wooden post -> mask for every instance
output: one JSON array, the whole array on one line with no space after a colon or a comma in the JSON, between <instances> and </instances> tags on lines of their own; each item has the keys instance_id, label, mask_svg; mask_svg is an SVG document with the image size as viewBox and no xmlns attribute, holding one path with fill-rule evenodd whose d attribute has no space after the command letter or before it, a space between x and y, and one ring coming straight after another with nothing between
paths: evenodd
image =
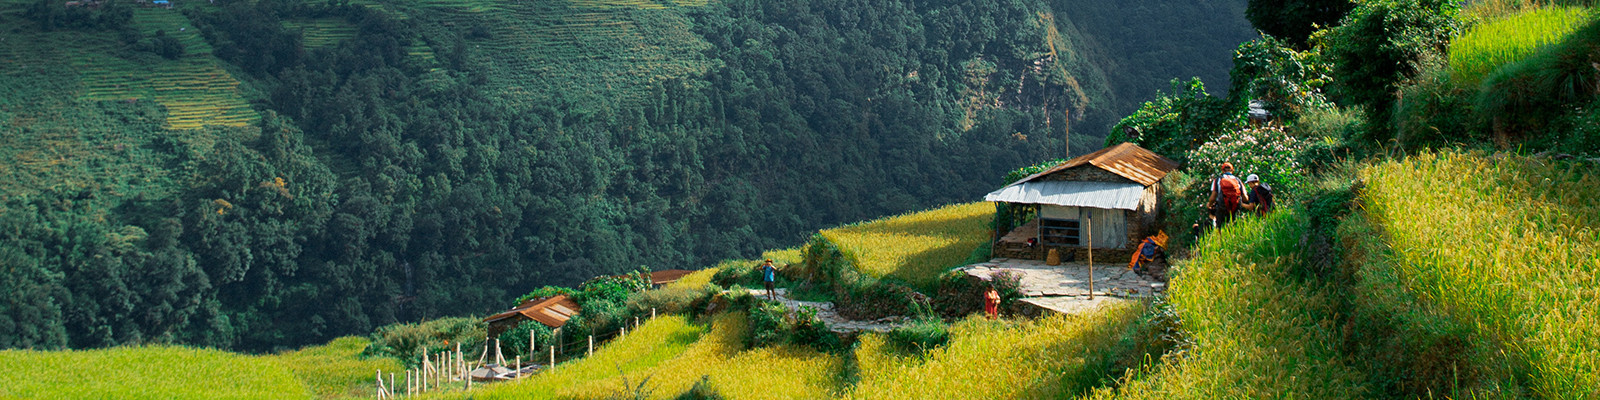
<instances>
[{"instance_id":1,"label":"wooden post","mask_svg":"<svg viewBox=\"0 0 1600 400\"><path fill-rule=\"evenodd\" d=\"M588 339L588 349L586 354L586 358L588 356L592 356L593 349L594 343L594 336L589 334Z\"/></svg>"},{"instance_id":2,"label":"wooden post","mask_svg":"<svg viewBox=\"0 0 1600 400\"><path fill-rule=\"evenodd\" d=\"M634 326L636 331L640 324L640 320L639 317L635 317L635 322Z\"/></svg>"},{"instance_id":3,"label":"wooden post","mask_svg":"<svg viewBox=\"0 0 1600 400\"><path fill-rule=\"evenodd\" d=\"M382 374L381 370L377 370L376 377L376 397L379 399L385 399L383 385Z\"/></svg>"},{"instance_id":4,"label":"wooden post","mask_svg":"<svg viewBox=\"0 0 1600 400\"><path fill-rule=\"evenodd\" d=\"M550 349L549 358L549 363L547 368L553 370L555 366L555 348L556 347L552 346L548 348Z\"/></svg>"},{"instance_id":5,"label":"wooden post","mask_svg":"<svg viewBox=\"0 0 1600 400\"><path fill-rule=\"evenodd\" d=\"M515 375L514 373L515 378L521 378L521 360L520 356L517 356L514 366L515 370Z\"/></svg>"},{"instance_id":6,"label":"wooden post","mask_svg":"<svg viewBox=\"0 0 1600 400\"><path fill-rule=\"evenodd\" d=\"M390 380L388 381L387 392L387 398L395 398L395 393L394 393L397 382L395 378L395 375L392 371L390 374Z\"/></svg>"},{"instance_id":7,"label":"wooden post","mask_svg":"<svg viewBox=\"0 0 1600 400\"><path fill-rule=\"evenodd\" d=\"M620 328L620 330L618 336L619 338L626 335L626 332L627 326L625 325Z\"/></svg>"},{"instance_id":8,"label":"wooden post","mask_svg":"<svg viewBox=\"0 0 1600 400\"><path fill-rule=\"evenodd\" d=\"M424 392L428 391L428 386L431 367L428 357L424 354L423 359L423 364L420 369L420 390Z\"/></svg>"},{"instance_id":9,"label":"wooden post","mask_svg":"<svg viewBox=\"0 0 1600 400\"><path fill-rule=\"evenodd\" d=\"M531 359L535 353L536 349L536 335L534 331L530 331L529 346L529 355Z\"/></svg>"},{"instance_id":10,"label":"wooden post","mask_svg":"<svg viewBox=\"0 0 1600 400\"><path fill-rule=\"evenodd\" d=\"M655 319L657 315L657 309L654 307L652 307L652 310L651 319Z\"/></svg>"},{"instance_id":11,"label":"wooden post","mask_svg":"<svg viewBox=\"0 0 1600 400\"><path fill-rule=\"evenodd\" d=\"M1093 257L1092 210L1088 219L1089 223L1086 228L1088 238L1087 245L1087 254L1089 278L1089 291L1088 300L1094 300L1094 278Z\"/></svg>"},{"instance_id":12,"label":"wooden post","mask_svg":"<svg viewBox=\"0 0 1600 400\"><path fill-rule=\"evenodd\" d=\"M496 353L495 365L500 366L505 366L501 343L496 338L495 343L495 355Z\"/></svg>"}]
</instances>

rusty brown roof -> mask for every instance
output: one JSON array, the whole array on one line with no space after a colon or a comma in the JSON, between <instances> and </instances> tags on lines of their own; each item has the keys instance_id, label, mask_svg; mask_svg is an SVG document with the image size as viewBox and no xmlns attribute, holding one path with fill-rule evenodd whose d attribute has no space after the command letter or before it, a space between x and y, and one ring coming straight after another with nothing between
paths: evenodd
<instances>
[{"instance_id":1,"label":"rusty brown roof","mask_svg":"<svg viewBox=\"0 0 1600 400\"><path fill-rule=\"evenodd\" d=\"M522 317L537 321L552 328L560 327L581 310L577 303L565 295L557 295L543 299L526 301L522 304L508 311L485 318L485 322L492 323L510 318Z\"/></svg>"},{"instance_id":2,"label":"rusty brown roof","mask_svg":"<svg viewBox=\"0 0 1600 400\"><path fill-rule=\"evenodd\" d=\"M696 271L675 269L673 270L669 270L655 271L650 273L650 277L652 285L660 285L670 283L682 278L682 277L690 274Z\"/></svg>"},{"instance_id":3,"label":"rusty brown roof","mask_svg":"<svg viewBox=\"0 0 1600 400\"><path fill-rule=\"evenodd\" d=\"M1091 165L1129 179L1146 186L1155 184L1168 173L1178 168L1178 163L1129 142L1125 142L1114 146L1108 147L1067 161L1061 164L1013 183L1014 184L1026 182L1061 171L1085 165Z\"/></svg>"}]
</instances>

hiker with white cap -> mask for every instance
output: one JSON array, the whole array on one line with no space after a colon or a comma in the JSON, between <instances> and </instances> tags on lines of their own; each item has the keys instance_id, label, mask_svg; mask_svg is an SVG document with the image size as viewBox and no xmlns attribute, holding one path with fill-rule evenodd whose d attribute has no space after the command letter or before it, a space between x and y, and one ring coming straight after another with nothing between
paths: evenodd
<instances>
[{"instance_id":1,"label":"hiker with white cap","mask_svg":"<svg viewBox=\"0 0 1600 400\"><path fill-rule=\"evenodd\" d=\"M1268 185L1262 183L1259 176L1255 174L1251 174L1247 176L1245 183L1249 186L1249 196L1243 201L1242 208L1249 210L1254 210L1259 215L1263 216L1271 212L1273 208L1273 195L1272 188Z\"/></svg>"}]
</instances>

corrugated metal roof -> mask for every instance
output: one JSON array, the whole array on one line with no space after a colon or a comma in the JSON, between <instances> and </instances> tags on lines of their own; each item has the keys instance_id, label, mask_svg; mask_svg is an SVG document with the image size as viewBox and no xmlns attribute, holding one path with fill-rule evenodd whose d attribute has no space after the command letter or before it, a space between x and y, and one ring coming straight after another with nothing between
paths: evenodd
<instances>
[{"instance_id":1,"label":"corrugated metal roof","mask_svg":"<svg viewBox=\"0 0 1600 400\"><path fill-rule=\"evenodd\" d=\"M1095 152L1074 158L1054 167L1023 179L1013 184L1028 182L1053 173L1088 164L1105 170L1147 186L1155 184L1168 173L1178 168L1178 163L1131 143L1124 143L1102 149Z\"/></svg>"},{"instance_id":2,"label":"corrugated metal roof","mask_svg":"<svg viewBox=\"0 0 1600 400\"><path fill-rule=\"evenodd\" d=\"M650 273L650 277L652 285L661 285L673 282L696 271L688 270L675 269L671 270L654 271Z\"/></svg>"},{"instance_id":3,"label":"corrugated metal roof","mask_svg":"<svg viewBox=\"0 0 1600 400\"><path fill-rule=\"evenodd\" d=\"M1020 182L992 192L985 196L985 200L1012 203L1039 204L1110 209L1136 210L1145 187L1139 184L1127 183L1065 181L1041 181L1039 182Z\"/></svg>"},{"instance_id":4,"label":"corrugated metal roof","mask_svg":"<svg viewBox=\"0 0 1600 400\"><path fill-rule=\"evenodd\" d=\"M525 302L517 307L507 311L485 318L485 322L493 323L510 318L520 316L537 321L552 328L560 327L581 310L577 303L565 295L557 295L546 299Z\"/></svg>"}]
</instances>

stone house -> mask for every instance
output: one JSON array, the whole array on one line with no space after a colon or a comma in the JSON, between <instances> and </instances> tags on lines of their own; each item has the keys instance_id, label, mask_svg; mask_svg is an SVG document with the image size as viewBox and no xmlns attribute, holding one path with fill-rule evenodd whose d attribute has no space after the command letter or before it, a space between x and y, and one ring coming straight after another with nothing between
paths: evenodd
<instances>
[{"instance_id":1,"label":"stone house","mask_svg":"<svg viewBox=\"0 0 1600 400\"><path fill-rule=\"evenodd\" d=\"M1012 183L985 196L985 200L997 203L997 208L1007 211L1000 213L1000 231L1005 233L996 239L992 248L994 257L1033 259L1045 259L1049 249L1057 249L1064 259L1084 259L1092 245L1096 258L1109 263L1126 260L1142 238L1156 233L1160 211L1161 180L1178 167L1177 163L1131 143L1123 143L1066 161L1054 167Z\"/></svg>"}]
</instances>

